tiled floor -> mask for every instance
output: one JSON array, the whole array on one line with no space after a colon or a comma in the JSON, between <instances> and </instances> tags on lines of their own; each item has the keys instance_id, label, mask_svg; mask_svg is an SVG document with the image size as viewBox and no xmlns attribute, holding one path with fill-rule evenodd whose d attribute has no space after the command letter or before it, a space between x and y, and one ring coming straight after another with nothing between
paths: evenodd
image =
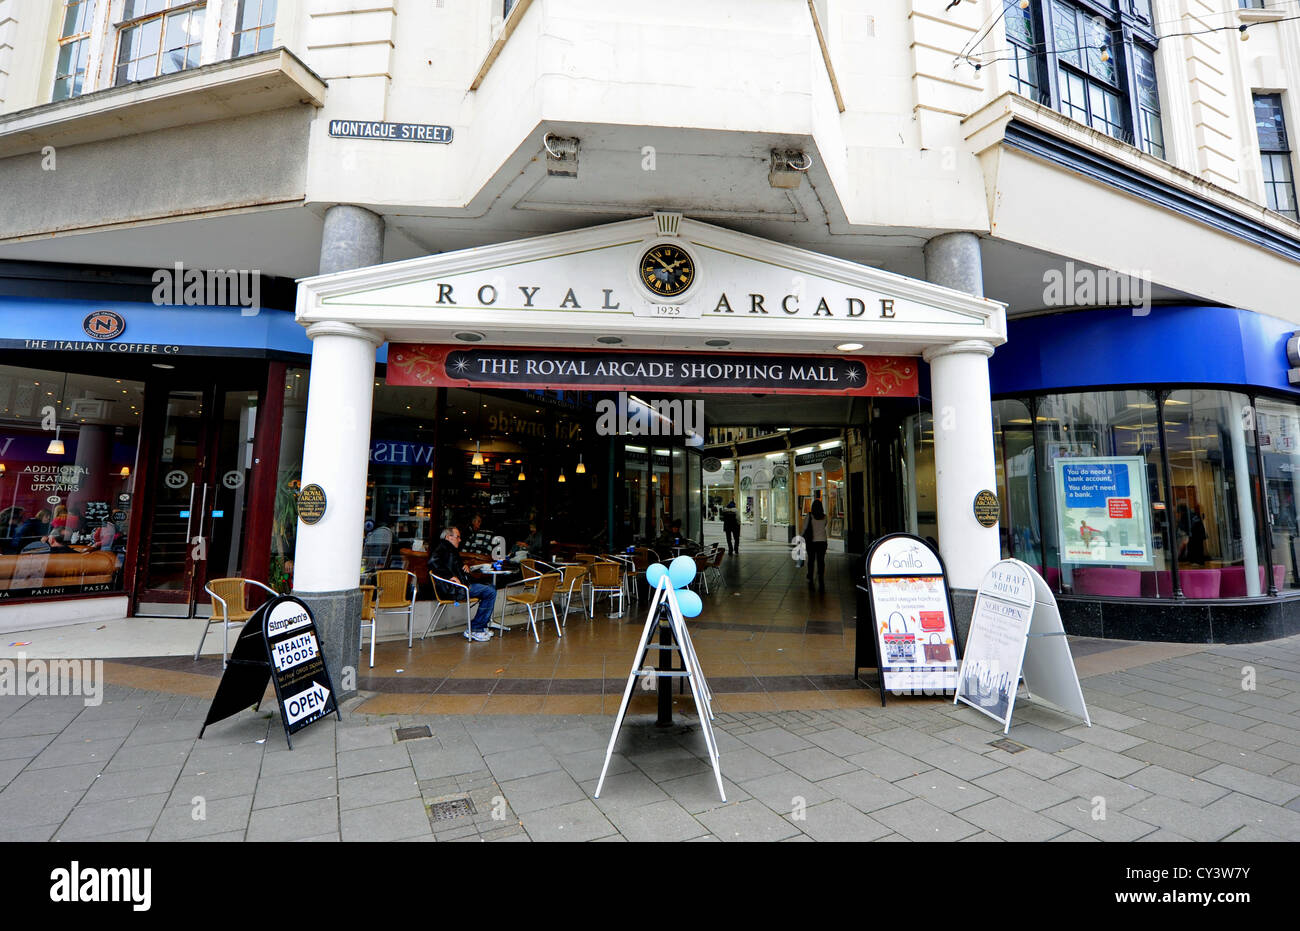
<instances>
[{"instance_id":1,"label":"tiled floor","mask_svg":"<svg viewBox=\"0 0 1300 931\"><path fill-rule=\"evenodd\" d=\"M714 708L721 712L821 710L879 705L879 694L852 677L856 633L855 596L849 555L828 554L826 590L808 587L803 570L792 564L784 547L751 547L741 555L723 559L723 584L703 596L704 610L688 626L714 697ZM559 639L551 623L540 625L541 643L534 642L522 613L510 614L511 630L484 643L470 643L460 634L464 627L444 621L438 633L407 648L404 635L380 640L373 669L360 665L357 686L367 698L356 711L392 714L612 714L618 707L644 626L647 602L632 601L624 618L610 619L604 600L589 619L574 609ZM106 665L109 683L199 697L211 696L222 667L219 658L208 655L196 662L188 655L125 657ZM1076 641L1075 653L1081 677L1199 650L1196 646L1092 641ZM633 713L653 713L656 695L638 689L631 706ZM676 699L683 709L690 705L689 691ZM219 633L208 637L208 647L219 646ZM422 603L416 609L427 618L428 606ZM40 644L32 644L31 655L39 655ZM426 626L417 616L417 634Z\"/></svg>"}]
</instances>

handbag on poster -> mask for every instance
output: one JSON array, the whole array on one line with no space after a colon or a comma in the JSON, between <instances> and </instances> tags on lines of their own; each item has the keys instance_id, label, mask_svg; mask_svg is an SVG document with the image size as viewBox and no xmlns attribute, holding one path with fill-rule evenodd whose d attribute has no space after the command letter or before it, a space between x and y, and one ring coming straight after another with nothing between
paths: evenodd
<instances>
[{"instance_id":1,"label":"handbag on poster","mask_svg":"<svg viewBox=\"0 0 1300 931\"><path fill-rule=\"evenodd\" d=\"M945 630L945 620L943 611L919 611L919 617L920 627L922 632L927 633L939 632Z\"/></svg>"},{"instance_id":2,"label":"handbag on poster","mask_svg":"<svg viewBox=\"0 0 1300 931\"><path fill-rule=\"evenodd\" d=\"M952 660L951 644L938 641L939 634L931 632L929 641L923 644L926 663L947 662Z\"/></svg>"},{"instance_id":3,"label":"handbag on poster","mask_svg":"<svg viewBox=\"0 0 1300 931\"><path fill-rule=\"evenodd\" d=\"M914 663L916 658L915 648L916 644L916 635L906 630L906 620L900 612L895 611L889 615L887 622L887 629L883 636L887 663ZM901 633L897 633L892 630L892 620L894 616L899 616L903 629Z\"/></svg>"}]
</instances>

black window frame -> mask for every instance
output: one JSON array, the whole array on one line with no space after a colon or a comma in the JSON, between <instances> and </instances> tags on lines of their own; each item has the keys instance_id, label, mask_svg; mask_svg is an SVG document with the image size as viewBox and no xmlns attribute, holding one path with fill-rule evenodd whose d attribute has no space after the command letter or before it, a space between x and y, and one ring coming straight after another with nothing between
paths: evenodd
<instances>
[{"instance_id":1,"label":"black window frame","mask_svg":"<svg viewBox=\"0 0 1300 931\"><path fill-rule=\"evenodd\" d=\"M1135 47L1143 49L1151 56L1153 73L1158 42L1154 29L1154 14L1149 0L1030 0L1031 23L1038 39L1036 53L1040 82L1038 102L1120 141L1161 159L1166 159L1162 117L1162 110L1143 105L1138 86ZM1105 24L1108 37L1108 57L1114 68L1114 80L1098 74L1087 66L1086 50L1077 55L1078 63L1068 60L1057 42L1057 3L1075 12L1076 45L1083 45L1087 40L1081 20L1099 17ZM1093 87L1118 98L1120 123L1104 120L1114 131L1096 125L1093 103ZM1062 74L1082 81L1085 88L1083 111L1088 119L1080 121L1066 104ZM1013 56L1026 50L1004 27L1004 33ZM1155 139L1146 130L1145 118L1160 121L1160 139ZM1004 0L1007 15L1019 14L1017 0ZM1155 96L1159 103L1159 78L1155 82ZM1019 85L1019 78L1013 71L1010 78Z\"/></svg>"},{"instance_id":2,"label":"black window frame","mask_svg":"<svg viewBox=\"0 0 1300 931\"><path fill-rule=\"evenodd\" d=\"M1252 92L1252 112L1255 116L1256 140L1260 150L1261 166L1261 180L1264 196L1264 207L1280 215L1300 222L1300 211L1297 206L1295 179L1295 168L1286 121L1286 114L1281 92L1262 93ZM1276 145L1265 148L1265 138L1259 132L1259 104L1263 99L1274 103L1279 131ZM1270 155L1280 157L1286 168L1287 177L1285 181L1269 180L1264 171L1264 164ZM1283 186L1289 191L1291 210L1279 210L1275 189Z\"/></svg>"}]
</instances>

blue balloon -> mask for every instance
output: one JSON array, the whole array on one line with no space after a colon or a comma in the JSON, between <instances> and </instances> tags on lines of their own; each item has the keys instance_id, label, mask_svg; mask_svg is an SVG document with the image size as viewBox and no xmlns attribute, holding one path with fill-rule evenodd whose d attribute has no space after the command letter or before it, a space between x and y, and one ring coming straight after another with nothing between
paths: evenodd
<instances>
[{"instance_id":1,"label":"blue balloon","mask_svg":"<svg viewBox=\"0 0 1300 931\"><path fill-rule=\"evenodd\" d=\"M645 577L648 584L653 588L657 588L661 580L668 572L667 568L661 563L656 563L648 566L645 572Z\"/></svg>"},{"instance_id":2,"label":"blue balloon","mask_svg":"<svg viewBox=\"0 0 1300 931\"><path fill-rule=\"evenodd\" d=\"M684 589L676 592L676 597L678 605L683 616L688 618L692 618L697 616L701 613L703 606L702 600L696 592Z\"/></svg>"},{"instance_id":3,"label":"blue balloon","mask_svg":"<svg viewBox=\"0 0 1300 931\"><path fill-rule=\"evenodd\" d=\"M694 578L696 574L696 564L691 557L683 555L675 558L670 564L668 570L669 577L674 587L678 589L686 587Z\"/></svg>"}]
</instances>

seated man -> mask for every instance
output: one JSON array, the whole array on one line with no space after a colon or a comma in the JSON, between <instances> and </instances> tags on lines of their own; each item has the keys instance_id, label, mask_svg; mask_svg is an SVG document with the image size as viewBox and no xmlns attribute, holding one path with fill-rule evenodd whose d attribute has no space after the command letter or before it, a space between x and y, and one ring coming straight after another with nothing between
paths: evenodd
<instances>
[{"instance_id":1,"label":"seated man","mask_svg":"<svg viewBox=\"0 0 1300 931\"><path fill-rule=\"evenodd\" d=\"M655 541L654 548L662 559L669 560L676 555L693 555L699 550L698 546L682 535L681 520L676 518ZM673 546L681 546L685 548L675 552Z\"/></svg>"},{"instance_id":2,"label":"seated man","mask_svg":"<svg viewBox=\"0 0 1300 931\"><path fill-rule=\"evenodd\" d=\"M428 564L431 575L462 582L468 586L469 597L479 599L478 611L464 635L468 639L479 642L490 640L493 632L487 627L492 616L497 591L492 586L476 582L464 568L459 549L461 541L460 531L453 526L442 530L440 542L429 557ZM443 598L461 599L465 597L465 590L436 581L438 595Z\"/></svg>"}]
</instances>

